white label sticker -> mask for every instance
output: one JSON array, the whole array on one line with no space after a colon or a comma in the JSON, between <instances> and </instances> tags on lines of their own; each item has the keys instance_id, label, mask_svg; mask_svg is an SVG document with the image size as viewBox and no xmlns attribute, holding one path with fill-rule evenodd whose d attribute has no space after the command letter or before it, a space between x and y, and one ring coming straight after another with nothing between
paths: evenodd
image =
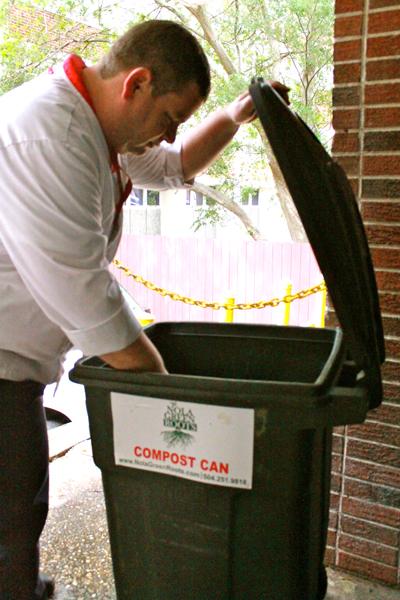
<instances>
[{"instance_id":1,"label":"white label sticker","mask_svg":"<svg viewBox=\"0 0 400 600\"><path fill-rule=\"evenodd\" d=\"M254 410L200 404L111 392L113 423L115 461L117 465L156 472L209 484L248 489L252 489L254 424Z\"/></svg>"}]
</instances>

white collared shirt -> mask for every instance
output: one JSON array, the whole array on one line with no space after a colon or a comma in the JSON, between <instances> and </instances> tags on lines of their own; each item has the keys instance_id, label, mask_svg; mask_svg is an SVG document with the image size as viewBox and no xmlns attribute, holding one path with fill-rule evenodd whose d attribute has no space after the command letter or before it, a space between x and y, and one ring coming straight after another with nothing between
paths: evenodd
<instances>
[{"instance_id":1,"label":"white collared shirt","mask_svg":"<svg viewBox=\"0 0 400 600\"><path fill-rule=\"evenodd\" d=\"M0 289L0 378L15 380L33 379L47 384L59 378L61 362L66 351L73 345L87 355L98 355L122 349L135 340L142 329L121 295L118 284L107 268L115 254L121 236L121 223L114 225L115 207L118 197L118 188L110 169L108 148L97 118L90 107L69 81L60 67L52 75L45 74L0 97ZM121 157L121 165L129 174L135 186L159 189L184 186L180 156L180 144L149 149L144 155Z\"/></svg>"}]
</instances>

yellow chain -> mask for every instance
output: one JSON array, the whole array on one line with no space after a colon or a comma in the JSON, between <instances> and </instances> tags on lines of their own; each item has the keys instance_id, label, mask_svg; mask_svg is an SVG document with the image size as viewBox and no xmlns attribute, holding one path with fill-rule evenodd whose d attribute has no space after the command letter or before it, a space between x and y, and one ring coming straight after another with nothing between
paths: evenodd
<instances>
[{"instance_id":1,"label":"yellow chain","mask_svg":"<svg viewBox=\"0 0 400 600\"><path fill-rule=\"evenodd\" d=\"M159 294L164 297L168 296L173 300L182 302L190 305L217 310L221 309L240 310L261 309L270 306L275 307L282 303L290 303L298 299L302 299L319 292L325 291L327 288L324 282L312 287L293 294L286 295L281 298L273 298L267 301L260 301L252 303L241 303L233 304L213 302L208 302L204 300L198 300L178 294L157 286L153 283L139 275L133 273L129 268L125 266L118 260L114 260L112 264L126 275L133 278L136 282L140 283L149 289Z\"/></svg>"}]
</instances>

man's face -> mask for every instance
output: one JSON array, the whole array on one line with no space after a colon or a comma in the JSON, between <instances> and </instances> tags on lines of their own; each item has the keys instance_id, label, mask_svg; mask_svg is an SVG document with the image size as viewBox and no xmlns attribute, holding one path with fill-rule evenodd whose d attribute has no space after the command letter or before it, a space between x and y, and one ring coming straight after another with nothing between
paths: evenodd
<instances>
[{"instance_id":1,"label":"man's face","mask_svg":"<svg viewBox=\"0 0 400 600\"><path fill-rule=\"evenodd\" d=\"M143 154L147 149L160 144L164 140L171 143L175 140L178 126L189 118L199 107L203 101L199 94L197 83L190 83L179 93L171 92L153 98L151 85L142 87L127 104L124 116L123 133L123 142L120 146L119 152L124 153L128 152L136 154Z\"/></svg>"}]
</instances>

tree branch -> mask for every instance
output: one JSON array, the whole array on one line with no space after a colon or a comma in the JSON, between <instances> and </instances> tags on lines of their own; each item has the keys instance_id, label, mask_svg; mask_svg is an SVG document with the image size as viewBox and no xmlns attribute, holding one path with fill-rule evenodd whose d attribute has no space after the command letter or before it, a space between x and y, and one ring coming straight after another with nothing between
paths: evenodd
<instances>
[{"instance_id":1,"label":"tree branch","mask_svg":"<svg viewBox=\"0 0 400 600\"><path fill-rule=\"evenodd\" d=\"M217 54L224 68L228 75L232 75L238 71L235 66L219 41L214 31L210 20L203 6L194 6L196 7L186 6L187 10L196 18L203 31L207 41Z\"/></svg>"},{"instance_id":2,"label":"tree branch","mask_svg":"<svg viewBox=\"0 0 400 600\"><path fill-rule=\"evenodd\" d=\"M195 182L192 187L193 190L202 194L212 199L220 205L235 215L241 221L249 235L255 240L263 239L262 238L261 234L248 215L236 202L221 192L209 186Z\"/></svg>"}]
</instances>

